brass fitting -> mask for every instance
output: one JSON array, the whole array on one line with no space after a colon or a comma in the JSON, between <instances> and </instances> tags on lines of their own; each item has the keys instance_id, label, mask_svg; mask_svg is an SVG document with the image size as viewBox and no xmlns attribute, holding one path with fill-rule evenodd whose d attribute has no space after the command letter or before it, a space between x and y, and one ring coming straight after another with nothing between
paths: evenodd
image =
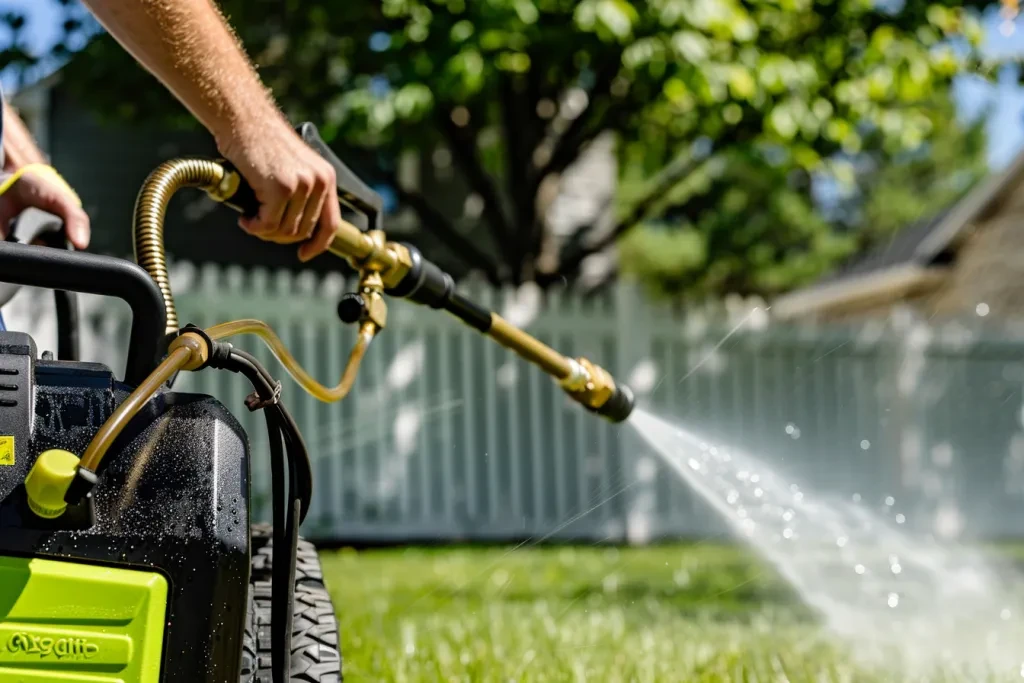
<instances>
[{"instance_id":1,"label":"brass fitting","mask_svg":"<svg viewBox=\"0 0 1024 683\"><path fill-rule=\"evenodd\" d=\"M198 369L205 365L208 360L211 351L207 342L201 335L194 332L187 332L180 335L170 342L168 349L170 353L179 348L183 348L189 350L189 357L181 367L182 370L193 371Z\"/></svg>"},{"instance_id":2,"label":"brass fitting","mask_svg":"<svg viewBox=\"0 0 1024 683\"><path fill-rule=\"evenodd\" d=\"M354 226L344 221L339 227L329 248L330 252L345 259L354 268L362 273L367 271L380 273L383 281L383 286L388 289L397 286L412 268L412 257L407 248L395 242L388 242L383 231L375 230L364 233Z\"/></svg>"},{"instance_id":3,"label":"brass fitting","mask_svg":"<svg viewBox=\"0 0 1024 683\"><path fill-rule=\"evenodd\" d=\"M365 320L371 322L379 331L385 328L387 320L387 306L383 294L383 281L379 272L364 272L360 285L360 290L363 295L365 304Z\"/></svg>"},{"instance_id":4,"label":"brass fitting","mask_svg":"<svg viewBox=\"0 0 1024 683\"><path fill-rule=\"evenodd\" d=\"M617 386L610 373L585 358L570 359L571 374L561 380L560 384L570 397L587 408L615 422L620 422L628 417L633 408L633 395L626 386Z\"/></svg>"}]
</instances>

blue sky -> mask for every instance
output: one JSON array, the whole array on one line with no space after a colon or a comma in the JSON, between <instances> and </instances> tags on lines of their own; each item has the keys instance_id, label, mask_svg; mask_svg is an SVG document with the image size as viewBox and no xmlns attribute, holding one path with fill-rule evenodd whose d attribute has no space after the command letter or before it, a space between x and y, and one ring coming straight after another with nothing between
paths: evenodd
<instances>
[{"instance_id":1,"label":"blue sky","mask_svg":"<svg viewBox=\"0 0 1024 683\"><path fill-rule=\"evenodd\" d=\"M992 166L998 168L1009 162L1024 145L1024 89L1016 83L1011 74L996 84L983 83L975 79L966 79L958 83L955 93L964 115L972 117L988 109L989 157ZM54 3L47 0L0 0L0 11L17 10L25 12L29 18L29 35L34 49L45 50L59 35L58 16ZM1000 18L993 12L986 22L986 51L992 55L1024 55L1024 19L1017 20L1016 31L1005 37L999 30ZM10 87L10 80L3 80L4 87Z\"/></svg>"}]
</instances>

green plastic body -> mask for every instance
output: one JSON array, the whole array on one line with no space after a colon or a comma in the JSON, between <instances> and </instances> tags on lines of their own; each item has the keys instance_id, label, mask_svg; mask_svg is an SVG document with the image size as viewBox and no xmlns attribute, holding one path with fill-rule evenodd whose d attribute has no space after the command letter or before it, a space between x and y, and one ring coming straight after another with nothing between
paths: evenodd
<instances>
[{"instance_id":1,"label":"green plastic body","mask_svg":"<svg viewBox=\"0 0 1024 683\"><path fill-rule=\"evenodd\" d=\"M167 580L159 573L51 560L0 557L0 683L159 683L168 590Z\"/></svg>"}]
</instances>

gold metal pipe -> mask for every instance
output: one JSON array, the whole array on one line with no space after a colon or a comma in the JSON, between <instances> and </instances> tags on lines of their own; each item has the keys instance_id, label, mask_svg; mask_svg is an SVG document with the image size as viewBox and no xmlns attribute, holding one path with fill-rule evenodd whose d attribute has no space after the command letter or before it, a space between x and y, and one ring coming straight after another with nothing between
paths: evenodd
<instances>
[{"instance_id":1,"label":"gold metal pipe","mask_svg":"<svg viewBox=\"0 0 1024 683\"><path fill-rule=\"evenodd\" d=\"M508 322L496 313L491 313L492 322L487 334L497 342L516 353L528 361L537 365L546 372L559 380L564 380L572 375L573 369L569 359Z\"/></svg>"}]
</instances>

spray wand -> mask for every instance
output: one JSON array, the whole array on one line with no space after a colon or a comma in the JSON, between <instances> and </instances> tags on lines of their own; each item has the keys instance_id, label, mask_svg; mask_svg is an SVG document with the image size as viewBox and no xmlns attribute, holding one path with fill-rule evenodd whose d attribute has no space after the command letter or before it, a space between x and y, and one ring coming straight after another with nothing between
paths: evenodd
<instances>
[{"instance_id":1,"label":"spray wand","mask_svg":"<svg viewBox=\"0 0 1024 683\"><path fill-rule=\"evenodd\" d=\"M324 387L302 369L270 327L258 320L241 320L214 326L206 331L213 340L244 333L256 334L266 343L299 384L310 394L326 403L342 399L353 386L362 357L373 338L386 326L387 310L385 295L400 297L437 310L443 310L537 366L554 378L566 393L585 408L615 423L626 420L633 409L633 396L628 387L617 383L606 370L586 359L566 357L455 290L454 279L409 244L388 241L383 228L383 203L381 197L364 183L323 143L314 124L306 123L297 128L303 139L335 168L340 200L369 219L366 232L348 222L342 222L328 251L345 260L359 273L359 291L344 295L337 308L342 321L359 325L358 339L337 387ZM210 197L246 215L256 215L260 206L250 186L229 163L188 158L167 161L152 172L145 182L137 200L134 223L135 257L158 284L166 307L168 336L178 335L179 325L170 286L163 243L163 224L169 199L180 189L191 186L206 191Z\"/></svg>"}]
</instances>

